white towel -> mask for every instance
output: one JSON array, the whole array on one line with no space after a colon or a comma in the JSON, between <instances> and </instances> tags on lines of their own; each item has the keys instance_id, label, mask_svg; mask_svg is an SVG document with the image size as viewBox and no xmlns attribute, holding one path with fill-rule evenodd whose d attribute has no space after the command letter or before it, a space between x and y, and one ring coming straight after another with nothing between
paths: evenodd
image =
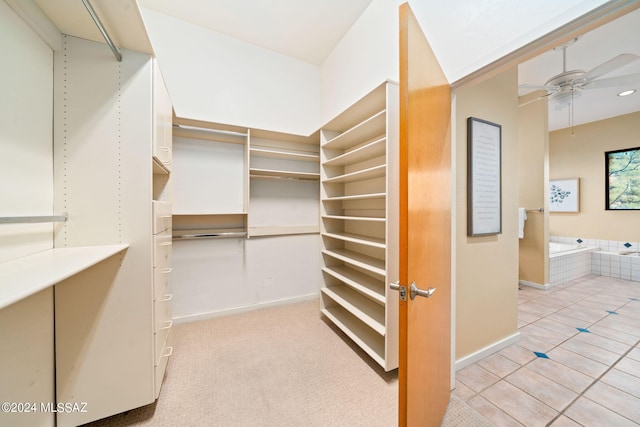
<instances>
[{"instance_id":1,"label":"white towel","mask_svg":"<svg viewBox=\"0 0 640 427\"><path fill-rule=\"evenodd\" d=\"M519 213L519 238L522 239L524 238L524 230L525 220L527 219L526 210L525 208L520 208L518 209Z\"/></svg>"}]
</instances>

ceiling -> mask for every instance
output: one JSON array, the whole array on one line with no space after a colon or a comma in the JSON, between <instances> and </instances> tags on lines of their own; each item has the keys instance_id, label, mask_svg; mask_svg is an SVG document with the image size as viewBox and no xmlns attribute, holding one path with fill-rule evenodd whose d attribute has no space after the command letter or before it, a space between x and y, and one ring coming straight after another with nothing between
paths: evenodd
<instances>
[{"instance_id":1,"label":"ceiling","mask_svg":"<svg viewBox=\"0 0 640 427\"><path fill-rule=\"evenodd\" d=\"M352 25L373 0L325 0L313 3L296 0L272 0L268 2L246 0L183 0L138 0L140 5L235 38L314 64L319 66ZM438 0L421 0L410 3L434 48L450 81L454 81L544 34L552 29L598 6L602 1L578 1L566 0L561 3L552 0L552 8L544 7L545 0L538 0L535 4L509 0L495 0L479 3L466 0L449 0L448 8L438 7ZM590 69L620 53L634 53L640 55L640 8L634 12L586 34L568 49L568 68ZM586 90L574 104L572 120L568 108L557 110L550 105L549 114L550 131L640 110L640 92L625 98L616 96L622 88ZM553 50L519 65L520 84L544 84L550 77L562 72L562 52ZM640 72L640 60L620 70L623 74ZM528 17L529 25L510 17ZM547 30L540 22L548 22ZM621 73L611 73L608 78ZM462 9L466 13L455 13Z\"/></svg>"},{"instance_id":2,"label":"ceiling","mask_svg":"<svg viewBox=\"0 0 640 427\"><path fill-rule=\"evenodd\" d=\"M640 56L640 8L584 35L567 48L567 70L580 69L587 71L619 54L632 53ZM578 98L574 99L573 112L573 123L571 119L571 109L567 105L559 110L553 102L549 106L549 130L555 130L629 113L640 111L640 79L632 86L622 86L607 88L584 90ZM562 49L552 50L519 65L519 84L542 85L551 77L563 71ZM602 77L603 78L640 73L640 59ZM616 96L620 92L627 89L637 89L636 93L626 97ZM521 96L532 90L520 90ZM547 102L546 99L536 102Z\"/></svg>"},{"instance_id":3,"label":"ceiling","mask_svg":"<svg viewBox=\"0 0 640 427\"><path fill-rule=\"evenodd\" d=\"M450 82L454 82L567 23L599 7L621 2L617 0L535 0L447 0L447 7L443 7L443 0L408 0ZM319 1L281 0L137 0L140 5L306 62L320 65L373 0L325 0ZM620 53L634 53L640 56L640 8L583 36L567 50L569 69L579 68L588 70ZM640 110L640 92L621 99L615 89L594 89L585 92L574 102L572 123L568 108L558 111L549 107L549 125L553 130ZM117 46L146 52L152 50L148 38L136 23L141 19L134 0L90 0ZM35 2L63 33L98 41L103 39L79 0L5 0L11 3ZM519 65L520 84L541 84L562 71L562 52L552 50ZM640 72L640 60L619 71L602 77ZM397 0L398 5L406 0Z\"/></svg>"},{"instance_id":4,"label":"ceiling","mask_svg":"<svg viewBox=\"0 0 640 427\"><path fill-rule=\"evenodd\" d=\"M137 0L140 5L193 24L201 26L240 40L316 65L320 65L373 0L324 0L315 2L295 0L245 1L231 0Z\"/></svg>"}]
</instances>

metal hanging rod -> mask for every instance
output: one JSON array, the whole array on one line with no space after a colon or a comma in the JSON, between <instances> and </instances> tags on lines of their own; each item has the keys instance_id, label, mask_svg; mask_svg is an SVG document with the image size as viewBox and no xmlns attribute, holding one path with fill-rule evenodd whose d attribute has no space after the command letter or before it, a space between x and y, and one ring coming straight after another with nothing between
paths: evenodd
<instances>
[{"instance_id":1,"label":"metal hanging rod","mask_svg":"<svg viewBox=\"0 0 640 427\"><path fill-rule=\"evenodd\" d=\"M214 238L229 238L246 237L247 233L245 232L219 232L211 231L213 232L190 234L174 235L173 239L191 239Z\"/></svg>"},{"instance_id":2,"label":"metal hanging rod","mask_svg":"<svg viewBox=\"0 0 640 427\"><path fill-rule=\"evenodd\" d=\"M270 180L291 181L319 181L319 177L295 177L275 176L255 174L250 174L250 178L266 180Z\"/></svg>"},{"instance_id":3,"label":"metal hanging rod","mask_svg":"<svg viewBox=\"0 0 640 427\"><path fill-rule=\"evenodd\" d=\"M527 212L544 212L544 208L537 208L535 209L526 209Z\"/></svg>"},{"instance_id":4,"label":"metal hanging rod","mask_svg":"<svg viewBox=\"0 0 640 427\"><path fill-rule=\"evenodd\" d=\"M0 224L30 223L60 222L66 222L68 219L68 213L64 212L62 215L44 216L32 216L10 217L0 217Z\"/></svg>"},{"instance_id":5,"label":"metal hanging rod","mask_svg":"<svg viewBox=\"0 0 640 427\"><path fill-rule=\"evenodd\" d=\"M82 1L86 8L99 30L109 47L110 47L118 62L122 62L122 56L108 34L101 21L95 12L88 0L82 0Z\"/></svg>"}]
</instances>

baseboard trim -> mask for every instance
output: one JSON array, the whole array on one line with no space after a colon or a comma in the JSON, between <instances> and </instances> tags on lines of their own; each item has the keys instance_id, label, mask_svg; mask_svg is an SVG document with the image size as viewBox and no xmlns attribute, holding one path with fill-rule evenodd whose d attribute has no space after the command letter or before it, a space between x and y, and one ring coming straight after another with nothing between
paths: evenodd
<instances>
[{"instance_id":1,"label":"baseboard trim","mask_svg":"<svg viewBox=\"0 0 640 427\"><path fill-rule=\"evenodd\" d=\"M296 297L264 302L245 306L237 307L215 311L174 317L173 322L177 324L204 320L236 314L262 309L271 307L302 302L318 299L320 293L314 293Z\"/></svg>"},{"instance_id":2,"label":"baseboard trim","mask_svg":"<svg viewBox=\"0 0 640 427\"><path fill-rule=\"evenodd\" d=\"M521 337L519 332L516 333L475 352L455 361L455 370L457 371L474 363L513 344L517 343Z\"/></svg>"},{"instance_id":3,"label":"baseboard trim","mask_svg":"<svg viewBox=\"0 0 640 427\"><path fill-rule=\"evenodd\" d=\"M542 285L537 283L521 280L518 281L519 285L527 286L532 287L537 289L541 289L543 290L548 289L554 285L548 283L544 285Z\"/></svg>"}]
</instances>

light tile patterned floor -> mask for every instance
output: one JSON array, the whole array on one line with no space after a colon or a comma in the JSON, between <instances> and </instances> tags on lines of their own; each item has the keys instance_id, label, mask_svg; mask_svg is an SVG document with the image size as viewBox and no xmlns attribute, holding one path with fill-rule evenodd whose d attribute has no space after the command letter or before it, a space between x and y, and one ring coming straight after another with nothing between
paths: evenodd
<instances>
[{"instance_id":1,"label":"light tile patterned floor","mask_svg":"<svg viewBox=\"0 0 640 427\"><path fill-rule=\"evenodd\" d=\"M523 286L519 292L519 315L518 324L521 341L457 372L455 395L466 402L496 426L548 426L559 427L582 426L640 426L640 283L602 276L589 276L544 290Z\"/></svg>"}]
</instances>

